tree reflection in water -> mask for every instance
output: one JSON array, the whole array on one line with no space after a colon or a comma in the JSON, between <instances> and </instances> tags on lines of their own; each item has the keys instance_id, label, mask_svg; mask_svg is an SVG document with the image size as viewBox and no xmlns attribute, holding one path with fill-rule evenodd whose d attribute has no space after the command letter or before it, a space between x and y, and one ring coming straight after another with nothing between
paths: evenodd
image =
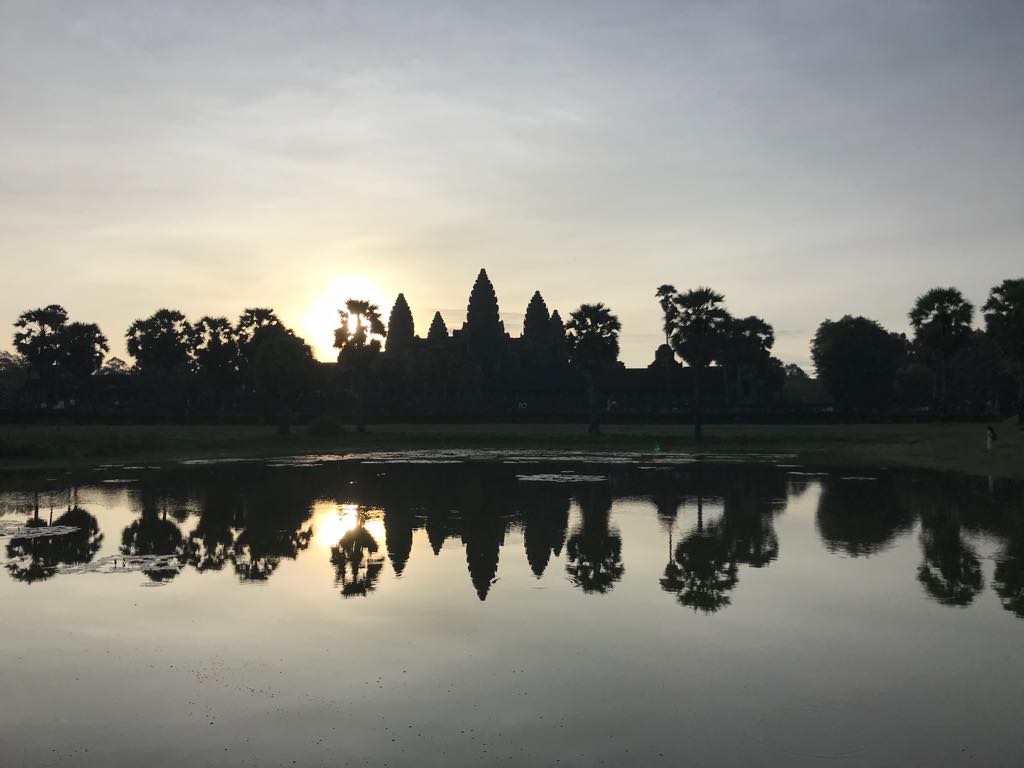
<instances>
[{"instance_id":1,"label":"tree reflection in water","mask_svg":"<svg viewBox=\"0 0 1024 768\"><path fill-rule=\"evenodd\" d=\"M568 563L566 569L572 583L582 589L584 593L607 593L623 577L624 567L621 559L622 541L618 531L610 526L612 499L609 485L601 483L589 483L575 496L580 509L581 522L570 536L566 545Z\"/></svg>"},{"instance_id":2,"label":"tree reflection in water","mask_svg":"<svg viewBox=\"0 0 1024 768\"><path fill-rule=\"evenodd\" d=\"M981 563L974 549L964 539L958 514L954 509L931 509L922 515L920 539L923 560L918 570L918 578L930 597L945 605L966 606L973 602L976 596L982 592L984 585Z\"/></svg>"},{"instance_id":3,"label":"tree reflection in water","mask_svg":"<svg viewBox=\"0 0 1024 768\"><path fill-rule=\"evenodd\" d=\"M7 561L6 568L14 579L27 583L45 580L55 575L61 565L85 564L91 562L102 545L103 538L96 516L76 505L52 521L51 525L73 527L78 530L61 535L11 539L6 548ZM31 520L27 527L40 527L41 522L38 516L38 506L36 506L35 525Z\"/></svg>"},{"instance_id":4,"label":"tree reflection in water","mask_svg":"<svg viewBox=\"0 0 1024 768\"><path fill-rule=\"evenodd\" d=\"M358 596L365 596L375 589L384 564L384 557L379 552L379 546L375 538L365 527L366 515L361 509L357 514L356 524L343 534L338 543L331 548L331 562L335 569L335 582L341 589L341 595L346 598Z\"/></svg>"},{"instance_id":5,"label":"tree reflection in water","mask_svg":"<svg viewBox=\"0 0 1024 768\"><path fill-rule=\"evenodd\" d=\"M180 572L180 566L186 562L188 548L186 540L175 519L183 521L188 517L190 510L188 497L181 494L181 487L174 485L169 486L159 478L149 478L132 495L138 500L141 516L122 530L120 554L130 557L142 557L161 556L171 558L167 563L143 567L142 571L152 582L166 582L175 578Z\"/></svg>"},{"instance_id":6,"label":"tree reflection in water","mask_svg":"<svg viewBox=\"0 0 1024 768\"><path fill-rule=\"evenodd\" d=\"M1004 609L1011 612L1020 618L1024 618L1024 513L1019 509L1010 508L1002 515L1004 539L1002 550L997 555L993 581L993 587Z\"/></svg>"},{"instance_id":7,"label":"tree reflection in water","mask_svg":"<svg viewBox=\"0 0 1024 768\"><path fill-rule=\"evenodd\" d=\"M856 558L878 555L902 538L920 545L906 572L929 599L948 607L973 605L987 587L977 537L984 536L995 549L991 587L1005 610L1024 619L1024 507L1021 484L944 474L881 470L874 479L845 478L838 473L796 476L770 466L695 463L665 467L628 465L558 465L559 472L607 476L607 483L528 482L516 478L550 473L551 464L485 462L450 465L390 465L346 462L315 468L270 468L254 465L147 472L135 484L116 493L132 503L138 515L121 533L117 555L159 557L163 562L141 568L151 581L170 581L186 565L201 573L230 568L244 581L267 582L284 560L297 558L311 543L313 506L341 498L353 509L368 510L329 549L338 587L346 597L373 594L384 577L383 564L390 559L395 577L407 578L419 530L435 555L449 539L461 543L472 588L480 601L492 595L507 532L521 531L526 562L535 579L550 576L552 565L562 558L569 583L586 594L607 594L624 575L622 535L612 521L613 499L648 498L668 541L667 563L658 581L683 606L708 614L730 605L746 570L771 566L781 555L775 518L793 498L819 492L814 521L823 546L830 552ZM104 542L98 519L71 500L64 515L41 519L30 494L21 491L2 508L31 516L27 526L63 525L78 529L70 535L14 538L4 546L6 572L14 579L28 583L49 580L66 566L94 562ZM680 535L677 521L686 503L696 510L695 525ZM570 532L568 528L574 500L579 516Z\"/></svg>"},{"instance_id":8,"label":"tree reflection in water","mask_svg":"<svg viewBox=\"0 0 1024 768\"><path fill-rule=\"evenodd\" d=\"M245 488L240 501L238 517L241 528L232 545L231 558L236 575L243 581L267 581L284 559L293 560L310 545L313 532L309 524L312 508L312 493L298 474L275 472L269 475L265 473L254 483Z\"/></svg>"},{"instance_id":9,"label":"tree reflection in water","mask_svg":"<svg viewBox=\"0 0 1024 768\"><path fill-rule=\"evenodd\" d=\"M731 603L729 594L738 582L736 558L726 539L724 527L719 524L705 526L703 518L703 496L698 490L697 503L697 527L678 543L660 581L661 589L675 594L679 604L704 613L714 613Z\"/></svg>"},{"instance_id":10,"label":"tree reflection in water","mask_svg":"<svg viewBox=\"0 0 1024 768\"><path fill-rule=\"evenodd\" d=\"M913 528L914 519L910 510L900 499L891 479L886 475L873 480L845 479L833 476L823 479L816 520L818 531L828 551L853 557L872 556L885 550L902 534L909 532Z\"/></svg>"},{"instance_id":11,"label":"tree reflection in water","mask_svg":"<svg viewBox=\"0 0 1024 768\"><path fill-rule=\"evenodd\" d=\"M739 565L757 568L766 567L778 558L779 546L773 518L784 508L787 489L784 474L762 468L737 466L705 467L698 465L680 483L680 487L695 492L697 519L695 528L672 549L670 528L670 554L660 584L663 590L674 593L680 604L699 612L714 613L731 604L731 593L739 583ZM722 501L722 512L719 518L705 525L704 508L707 493ZM660 510L671 506L667 497L657 504Z\"/></svg>"}]
</instances>

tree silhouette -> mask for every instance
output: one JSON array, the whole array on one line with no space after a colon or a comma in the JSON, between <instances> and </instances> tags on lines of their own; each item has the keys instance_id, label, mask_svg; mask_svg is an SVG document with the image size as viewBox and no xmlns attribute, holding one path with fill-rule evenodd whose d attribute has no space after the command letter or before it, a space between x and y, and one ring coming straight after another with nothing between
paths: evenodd
<instances>
[{"instance_id":1,"label":"tree silhouette","mask_svg":"<svg viewBox=\"0 0 1024 768\"><path fill-rule=\"evenodd\" d=\"M0 408L15 399L16 395L24 386L28 369L28 365L22 356L5 351L0 351Z\"/></svg>"},{"instance_id":2,"label":"tree silhouette","mask_svg":"<svg viewBox=\"0 0 1024 768\"><path fill-rule=\"evenodd\" d=\"M314 364L311 350L304 340L279 324L270 324L259 327L248 346L250 359L248 375L254 391L277 415L278 431L282 434L290 434L291 414L297 402L308 387Z\"/></svg>"},{"instance_id":3,"label":"tree silhouette","mask_svg":"<svg viewBox=\"0 0 1024 768\"><path fill-rule=\"evenodd\" d=\"M771 358L770 352L774 343L774 334L773 327L763 319L756 316L749 316L744 318L729 318L725 327L720 361L732 379L733 395L735 400L740 401L744 396L745 382L748 389L752 388L759 371L764 372Z\"/></svg>"},{"instance_id":4,"label":"tree silhouette","mask_svg":"<svg viewBox=\"0 0 1024 768\"><path fill-rule=\"evenodd\" d=\"M75 380L80 384L98 371L102 365L105 356L109 349L108 341L97 325L92 323L73 322L66 325L62 330L60 342L61 367Z\"/></svg>"},{"instance_id":5,"label":"tree silhouette","mask_svg":"<svg viewBox=\"0 0 1024 768\"><path fill-rule=\"evenodd\" d=\"M774 525L774 518L779 510L778 501L786 496L785 477L774 473L763 475L752 469L739 473L729 472L726 477L727 487L724 493L724 507L720 525L721 535L726 540L736 562L754 568L766 567L779 558L779 541Z\"/></svg>"},{"instance_id":6,"label":"tree silhouette","mask_svg":"<svg viewBox=\"0 0 1024 768\"><path fill-rule=\"evenodd\" d=\"M940 411L943 415L948 407L948 370L954 355L963 344L970 333L974 310L973 305L964 299L959 289L951 288L934 288L918 297L909 313L909 318L915 333L914 343L935 374L937 385L937 399Z\"/></svg>"},{"instance_id":7,"label":"tree silhouette","mask_svg":"<svg viewBox=\"0 0 1024 768\"><path fill-rule=\"evenodd\" d=\"M616 365L619 349L620 320L602 303L582 305L570 315L570 322L566 325L568 346L571 362L584 374L587 383L589 410L589 420L588 433L600 435L600 417L599 400L604 377Z\"/></svg>"},{"instance_id":8,"label":"tree silhouette","mask_svg":"<svg viewBox=\"0 0 1024 768\"><path fill-rule=\"evenodd\" d=\"M197 524L188 537L187 548L187 562L199 572L210 571L220 571L231 558L234 550L237 531L243 524L244 520L234 486L226 483L211 482L211 486L205 495Z\"/></svg>"},{"instance_id":9,"label":"tree silhouette","mask_svg":"<svg viewBox=\"0 0 1024 768\"><path fill-rule=\"evenodd\" d=\"M78 528L74 532L58 535L27 538L12 538L6 549L8 571L15 580L29 583L45 580L55 575L61 565L82 564L91 562L99 550L103 540L96 517L76 505L53 521L50 525ZM38 520L38 508L36 508L36 520Z\"/></svg>"},{"instance_id":10,"label":"tree silhouette","mask_svg":"<svg viewBox=\"0 0 1024 768\"><path fill-rule=\"evenodd\" d=\"M160 511L151 503L144 502L140 516L122 531L121 554L128 556L165 556L183 564L187 560L188 549L183 534L175 522L167 519L167 509ZM179 574L179 569L169 564L166 568L156 565L144 567L143 571L149 579L156 582L169 581Z\"/></svg>"},{"instance_id":11,"label":"tree silhouette","mask_svg":"<svg viewBox=\"0 0 1024 768\"><path fill-rule=\"evenodd\" d=\"M699 442L702 438L702 381L706 368L721 355L725 344L725 332L731 317L722 305L724 296L706 287L701 287L681 293L674 291L671 286L665 285L659 288L656 294L664 313L664 326L672 348L693 370L693 401L694 439Z\"/></svg>"},{"instance_id":12,"label":"tree silhouette","mask_svg":"<svg viewBox=\"0 0 1024 768\"><path fill-rule=\"evenodd\" d=\"M674 299L678 292L672 284L663 284L656 290L655 294L663 314L663 331L665 335L665 343L670 346L671 336L673 328L670 319L673 315Z\"/></svg>"},{"instance_id":13,"label":"tree silhouette","mask_svg":"<svg viewBox=\"0 0 1024 768\"><path fill-rule=\"evenodd\" d=\"M816 515L816 527L828 551L855 557L872 556L888 548L899 534L911 531L915 515L900 500L890 482L883 478L871 481L842 480L838 478L829 478L823 482Z\"/></svg>"},{"instance_id":14,"label":"tree silhouette","mask_svg":"<svg viewBox=\"0 0 1024 768\"><path fill-rule=\"evenodd\" d=\"M245 309L236 322L234 330L234 338L238 353L238 364L240 377L243 384L248 383L247 369L252 355L252 343L257 332L262 328L268 326L284 326L273 309L265 307L252 307Z\"/></svg>"},{"instance_id":15,"label":"tree silhouette","mask_svg":"<svg viewBox=\"0 0 1024 768\"><path fill-rule=\"evenodd\" d=\"M587 593L608 593L623 576L624 568L621 558L622 541L617 529L610 527L610 516L612 504L610 489L604 485L589 485L577 498L581 516L580 524L569 537L566 544L567 560L566 569L572 583Z\"/></svg>"},{"instance_id":16,"label":"tree silhouette","mask_svg":"<svg viewBox=\"0 0 1024 768\"><path fill-rule=\"evenodd\" d=\"M1013 537L1005 551L1000 554L996 561L993 583L994 589L999 598L1003 608L1013 613L1018 617L1024 619L1024 546L1019 537Z\"/></svg>"},{"instance_id":17,"label":"tree silhouette","mask_svg":"<svg viewBox=\"0 0 1024 768\"><path fill-rule=\"evenodd\" d=\"M234 336L241 352L245 355L247 346L252 342L258 330L269 325L283 325L273 309L264 307L253 307L244 309L236 324Z\"/></svg>"},{"instance_id":18,"label":"tree silhouette","mask_svg":"<svg viewBox=\"0 0 1024 768\"><path fill-rule=\"evenodd\" d=\"M699 525L697 529L689 534L676 546L674 557L667 565L660 583L663 590L674 593L679 604L707 614L717 612L731 603L730 594L738 582L738 568L734 554L718 527L713 525L706 528Z\"/></svg>"},{"instance_id":19,"label":"tree silhouette","mask_svg":"<svg viewBox=\"0 0 1024 768\"><path fill-rule=\"evenodd\" d=\"M96 374L102 376L126 376L130 374L130 367L123 359L113 356L106 360Z\"/></svg>"},{"instance_id":20,"label":"tree silhouette","mask_svg":"<svg viewBox=\"0 0 1024 768\"><path fill-rule=\"evenodd\" d=\"M878 409L888 407L894 400L896 374L906 356L907 343L904 337L888 332L878 322L862 317L853 317L848 315L837 321L826 320L819 326L812 342L811 354L819 377L840 411L847 412L859 409Z\"/></svg>"},{"instance_id":21,"label":"tree silhouette","mask_svg":"<svg viewBox=\"0 0 1024 768\"><path fill-rule=\"evenodd\" d=\"M336 584L341 587L342 597L366 596L375 588L384 564L383 555L379 554L379 545L363 524L365 519L360 512L356 526L347 531L331 550L331 560L336 572Z\"/></svg>"},{"instance_id":22,"label":"tree silhouette","mask_svg":"<svg viewBox=\"0 0 1024 768\"><path fill-rule=\"evenodd\" d=\"M406 353L412 348L415 338L415 330L413 317L409 306L403 294L399 292L390 314L386 332L385 351L389 353Z\"/></svg>"},{"instance_id":23,"label":"tree silhouette","mask_svg":"<svg viewBox=\"0 0 1024 768\"><path fill-rule=\"evenodd\" d=\"M194 330L182 313L176 310L160 309L148 318L134 321L126 333L128 353L135 358L137 366L142 373L166 374L187 371L192 361L191 352L193 346L192 339Z\"/></svg>"},{"instance_id":24,"label":"tree silhouette","mask_svg":"<svg viewBox=\"0 0 1024 768\"><path fill-rule=\"evenodd\" d=\"M15 349L29 365L30 369L39 379L46 401L53 403L57 398L57 392L61 354L62 333L68 318L66 310L61 305L53 304L45 307L24 311L13 324L17 330L13 339Z\"/></svg>"},{"instance_id":25,"label":"tree silhouette","mask_svg":"<svg viewBox=\"0 0 1024 768\"><path fill-rule=\"evenodd\" d=\"M353 380L353 392L356 404L356 427L358 432L365 432L365 409L373 364L381 350L381 341L386 334L378 306L366 300L348 299L345 310L339 310L340 326L335 331L335 348L339 349L338 362L341 367Z\"/></svg>"},{"instance_id":26,"label":"tree silhouette","mask_svg":"<svg viewBox=\"0 0 1024 768\"><path fill-rule=\"evenodd\" d=\"M1024 429L1024 278L1006 280L991 289L983 310L987 330L998 342L1011 363L1017 378L1018 425Z\"/></svg>"},{"instance_id":27,"label":"tree silhouette","mask_svg":"<svg viewBox=\"0 0 1024 768\"><path fill-rule=\"evenodd\" d=\"M193 356L196 362L197 370L206 391L215 401L222 416L226 408L231 392L236 388L239 381L240 362L236 330L227 318L204 316L195 324L192 338L193 344Z\"/></svg>"},{"instance_id":28,"label":"tree silhouette","mask_svg":"<svg viewBox=\"0 0 1024 768\"><path fill-rule=\"evenodd\" d=\"M954 511L939 509L922 514L920 539L923 559L918 571L918 579L930 597L943 605L968 606L982 590L984 585L981 563L974 549L964 541L958 517Z\"/></svg>"}]
</instances>

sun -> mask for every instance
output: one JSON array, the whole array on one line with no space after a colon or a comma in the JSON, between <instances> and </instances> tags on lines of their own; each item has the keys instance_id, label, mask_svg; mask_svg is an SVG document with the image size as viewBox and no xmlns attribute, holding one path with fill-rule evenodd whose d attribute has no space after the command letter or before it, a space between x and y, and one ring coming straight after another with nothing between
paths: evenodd
<instances>
[{"instance_id":1,"label":"sun","mask_svg":"<svg viewBox=\"0 0 1024 768\"><path fill-rule=\"evenodd\" d=\"M378 305L384 318L388 316L394 297L388 297L373 280L362 275L348 275L336 279L330 283L328 288L313 301L304 319L303 332L304 337L311 346L317 359L324 361L334 361L337 357L337 350L333 348L335 330L338 326L339 320L338 311L344 307L346 301L351 298L366 299Z\"/></svg>"}]
</instances>

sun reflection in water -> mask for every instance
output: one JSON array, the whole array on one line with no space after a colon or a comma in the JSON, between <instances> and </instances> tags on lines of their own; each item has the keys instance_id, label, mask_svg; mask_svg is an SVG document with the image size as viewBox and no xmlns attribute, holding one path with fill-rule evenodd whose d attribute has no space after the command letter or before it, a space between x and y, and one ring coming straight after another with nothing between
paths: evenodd
<instances>
[{"instance_id":1,"label":"sun reflection in water","mask_svg":"<svg viewBox=\"0 0 1024 768\"><path fill-rule=\"evenodd\" d=\"M329 549L337 544L348 533L361 524L377 542L383 544L385 529L381 510L367 508L351 503L339 503L325 500L314 503L312 515L314 539L319 546L325 549Z\"/></svg>"}]
</instances>

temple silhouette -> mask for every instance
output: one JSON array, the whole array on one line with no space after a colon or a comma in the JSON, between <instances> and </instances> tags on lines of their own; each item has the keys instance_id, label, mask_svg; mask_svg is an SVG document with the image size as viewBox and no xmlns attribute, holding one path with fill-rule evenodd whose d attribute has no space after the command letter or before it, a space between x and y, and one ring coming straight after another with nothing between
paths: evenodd
<instances>
[{"instance_id":1,"label":"temple silhouette","mask_svg":"<svg viewBox=\"0 0 1024 768\"><path fill-rule=\"evenodd\" d=\"M587 405L585 374L571 365L565 323L559 309L550 309L539 290L534 292L526 308L521 336L511 336L502 321L497 293L484 268L480 270L469 294L463 326L450 330L440 312L435 313L425 336L417 335L411 308L403 292L397 296L387 322L387 333L377 369L376 388L370 408L378 417L413 420L432 417L479 418L511 413L521 418L576 418ZM689 414L694 370L681 364L667 343L653 350L653 361L645 367L631 369L618 360L602 379L601 408L605 413L638 416ZM728 370L724 366L703 371L702 387L708 408L763 407L780 401L784 376L781 364L751 371ZM320 364L328 376L336 364Z\"/></svg>"}]
</instances>

